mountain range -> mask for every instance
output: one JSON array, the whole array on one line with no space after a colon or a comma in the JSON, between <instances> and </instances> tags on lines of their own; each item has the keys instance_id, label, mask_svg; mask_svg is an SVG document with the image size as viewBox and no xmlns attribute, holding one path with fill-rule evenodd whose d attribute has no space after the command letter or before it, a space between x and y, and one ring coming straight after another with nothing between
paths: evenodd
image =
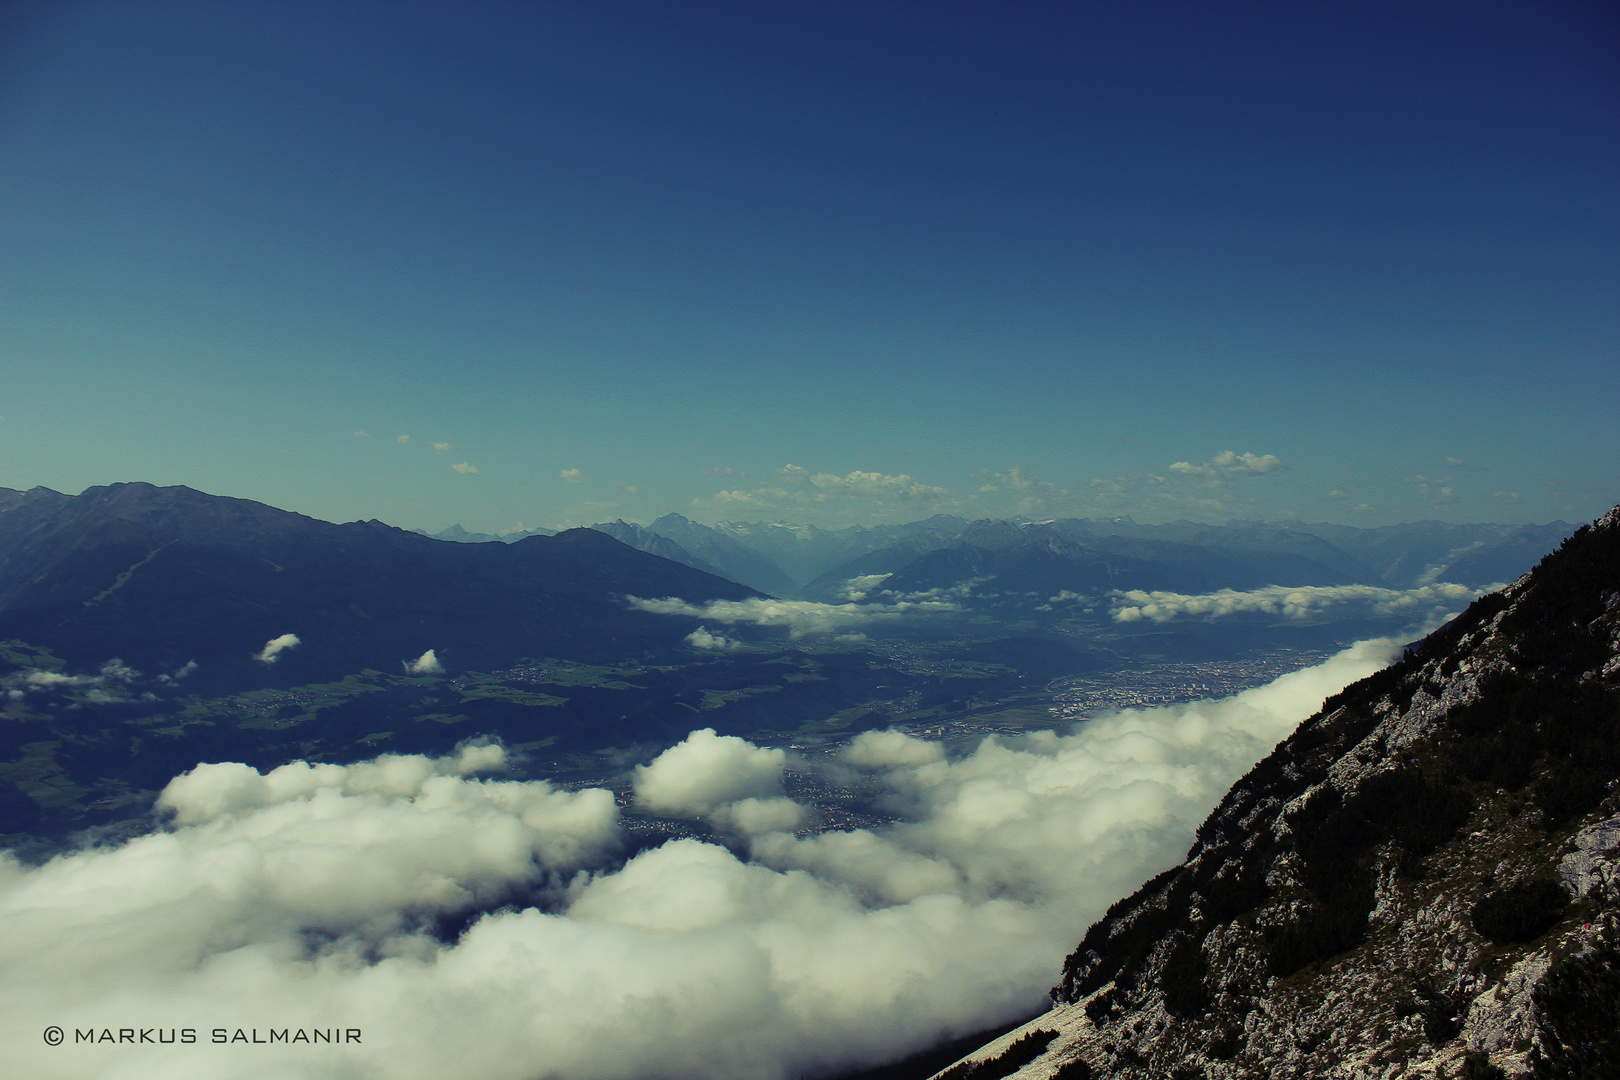
<instances>
[{"instance_id":1,"label":"mountain range","mask_svg":"<svg viewBox=\"0 0 1620 1080\"><path fill-rule=\"evenodd\" d=\"M990 1041L938 1074L941 1080L1283 1077L1599 1077L1620 1071L1620 512L1587 527L1416 524L1375 529L1271 523L973 522L949 519L842 532L776 524L703 526L673 514L644 527L622 522L505 542L447 542L371 521L336 525L244 500L130 482L78 494L0 489L0 657L9 666L0 819L39 833L83 826L86 800L109 822L140 822L156 785L196 760L350 760L495 732L521 750L575 738L580 752L673 734L739 706L791 716L791 724L888 724L869 702L907 677L918 691L1017 673L961 670L899 650L885 668L871 652L682 646L701 619L636 610L627 596L671 598L693 605L794 594L868 603L915 595L1022 596L1033 610L1051 590L1204 592L1267 586L1412 588L1443 579L1472 587L1517 577L1411 647L1397 664L1336 694L1230 790L1200 829L1185 860L1149 880L1090 928L1063 966L1049 1012ZM1019 632L971 646L1027 654L1073 635ZM467 677L433 678L447 664Z\"/></svg>"},{"instance_id":2,"label":"mountain range","mask_svg":"<svg viewBox=\"0 0 1620 1080\"><path fill-rule=\"evenodd\" d=\"M434 649L438 662L487 669L536 655L585 660L617 659L671 646L672 617L634 610L624 596L678 597L693 603L757 596L746 586L627 546L597 530L579 529L502 544L449 544L373 521L333 524L241 499L212 496L186 488L129 483L94 487L75 497L44 489L6 493L0 515L0 639L18 639L46 648L72 667L93 667L114 658L149 673L188 670L188 685L220 692L261 685L288 686L334 679L365 669L392 671ZM286 635L298 640L265 657L266 645Z\"/></svg>"},{"instance_id":3,"label":"mountain range","mask_svg":"<svg viewBox=\"0 0 1620 1080\"><path fill-rule=\"evenodd\" d=\"M644 526L619 521L592 526L632 546L739 582L768 595L840 603L851 599L851 582L894 574L882 587L895 595L980 585L997 594L1026 593L1041 599L1060 593L1136 589L1192 593L1266 586L1363 585L1405 590L1440 580L1477 589L1511 581L1575 528L1562 521L1542 525L1450 524L1432 520L1370 529L1327 523L1259 522L1138 524L1128 519L1060 519L1046 522L970 521L942 515L906 524L827 530L805 524L724 522L710 527L670 513ZM498 538L465 532L457 526L436 535L463 542Z\"/></svg>"}]
</instances>

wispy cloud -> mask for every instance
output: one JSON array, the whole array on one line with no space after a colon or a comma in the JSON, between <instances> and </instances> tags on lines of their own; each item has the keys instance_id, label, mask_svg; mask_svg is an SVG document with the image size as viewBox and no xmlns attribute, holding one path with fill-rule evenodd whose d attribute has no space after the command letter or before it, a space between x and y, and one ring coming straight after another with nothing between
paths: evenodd
<instances>
[{"instance_id":1,"label":"wispy cloud","mask_svg":"<svg viewBox=\"0 0 1620 1080\"><path fill-rule=\"evenodd\" d=\"M838 522L885 520L891 517L918 517L955 506L955 497L948 489L920 481L907 474L886 474L878 471L856 470L843 474L816 472L789 463L779 470L771 483L748 488L740 487L719 491L706 500L696 500L694 506L729 516L741 514L769 517L792 515Z\"/></svg>"},{"instance_id":2,"label":"wispy cloud","mask_svg":"<svg viewBox=\"0 0 1620 1080\"><path fill-rule=\"evenodd\" d=\"M978 472L972 490L959 492L909 476L858 469L844 474L815 472L797 465L787 464L766 482L736 486L692 502L692 513L727 518L786 519L835 526L911 520L938 512L975 517L1022 517L1031 519L1139 514L1150 516L1225 515L1249 509L1251 497L1236 490L1235 478L1261 476L1284 467L1277 455L1223 451L1202 464L1174 462L1165 475L1122 476L1061 484L1045 479L1020 464Z\"/></svg>"},{"instance_id":3,"label":"wispy cloud","mask_svg":"<svg viewBox=\"0 0 1620 1080\"><path fill-rule=\"evenodd\" d=\"M698 605L678 598L644 599L631 596L625 599L636 609L657 614L682 616L717 622L786 628L794 639L809 634L830 633L852 626L876 622L897 620L909 614L934 613L960 610L949 600L927 599L916 601L907 600L891 604L834 604L754 598L739 601L717 600Z\"/></svg>"},{"instance_id":4,"label":"wispy cloud","mask_svg":"<svg viewBox=\"0 0 1620 1080\"><path fill-rule=\"evenodd\" d=\"M466 462L452 464L451 469L455 472L462 475L475 475L480 473L477 467Z\"/></svg>"},{"instance_id":5,"label":"wispy cloud","mask_svg":"<svg viewBox=\"0 0 1620 1080\"><path fill-rule=\"evenodd\" d=\"M151 679L144 678L142 672L126 664L120 658L112 658L102 663L94 674L75 674L50 670L23 670L0 678L0 684L6 687L7 696L14 700L36 693L43 694L84 691L80 700L93 704L131 701L126 690L143 683L149 688L141 696L150 698L150 687L174 683L190 675L199 666L193 659L172 673L161 673Z\"/></svg>"},{"instance_id":6,"label":"wispy cloud","mask_svg":"<svg viewBox=\"0 0 1620 1080\"><path fill-rule=\"evenodd\" d=\"M30 687L51 688L62 688L95 685L101 681L98 677L85 675L70 675L52 671L29 671L24 677L24 683Z\"/></svg>"},{"instance_id":7,"label":"wispy cloud","mask_svg":"<svg viewBox=\"0 0 1620 1080\"><path fill-rule=\"evenodd\" d=\"M561 480L567 483L584 483L586 479L580 469L576 468L568 468L560 471L558 475Z\"/></svg>"},{"instance_id":8,"label":"wispy cloud","mask_svg":"<svg viewBox=\"0 0 1620 1080\"><path fill-rule=\"evenodd\" d=\"M58 1075L65 1050L44 1045L38 1031L151 1025L363 1029L363 1042L345 1046L342 1069L379 1077L496 1080L544 1069L578 1080L657 1075L676 1080L781 1080L875 1062L1036 1009L1079 930L1148 876L1176 862L1222 791L1328 695L1384 663L1389 643L1371 643L1236 698L1098 717L1072 733L989 741L960 759L897 731L864 734L842 761L906 811L906 821L881 828L794 836L806 809L781 796L782 752L700 730L637 772L634 790L644 808L702 818L735 836L733 847L680 839L620 860L620 814L608 790L561 791L544 782L479 779L505 761L499 746L470 747L445 759L395 755L348 765L296 763L262 773L242 764L205 764L169 783L159 802L174 818L164 831L27 867L0 855L0 1058L11 1075ZM171 1047L73 1045L85 1073L172 1074ZM255 1047L254 1070L330 1076L333 1048L277 1043ZM202 1037L185 1058L195 1076L240 1075L243 1049ZM429 932L444 922L466 926L450 939Z\"/></svg>"},{"instance_id":9,"label":"wispy cloud","mask_svg":"<svg viewBox=\"0 0 1620 1080\"><path fill-rule=\"evenodd\" d=\"M1162 623L1184 618L1216 619L1244 613L1264 613L1295 621L1316 617L1335 607L1360 606L1372 614L1389 615L1409 612L1418 615L1471 602L1480 591L1457 584L1441 582L1413 589L1395 590L1363 585L1288 587L1270 586L1248 591L1225 589L1205 594L1186 594L1163 591L1131 590L1111 593L1113 620L1120 622L1148 621Z\"/></svg>"},{"instance_id":10,"label":"wispy cloud","mask_svg":"<svg viewBox=\"0 0 1620 1080\"><path fill-rule=\"evenodd\" d=\"M439 453L443 453L448 452L453 449L452 445L446 442L432 442L431 445L434 450Z\"/></svg>"},{"instance_id":11,"label":"wispy cloud","mask_svg":"<svg viewBox=\"0 0 1620 1080\"><path fill-rule=\"evenodd\" d=\"M396 441L400 444L408 444L410 440L410 436L407 434L401 434L396 436Z\"/></svg>"},{"instance_id":12,"label":"wispy cloud","mask_svg":"<svg viewBox=\"0 0 1620 1080\"><path fill-rule=\"evenodd\" d=\"M1429 503L1440 505L1451 503L1456 500L1456 490L1450 477L1440 480L1432 480L1421 473L1403 478L1403 482L1413 486L1420 498Z\"/></svg>"}]
</instances>

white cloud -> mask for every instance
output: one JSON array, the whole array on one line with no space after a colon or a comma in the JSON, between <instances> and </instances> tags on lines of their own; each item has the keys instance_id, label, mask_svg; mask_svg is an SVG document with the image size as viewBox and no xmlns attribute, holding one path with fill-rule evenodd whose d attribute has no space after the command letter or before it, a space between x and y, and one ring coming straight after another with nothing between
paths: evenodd
<instances>
[{"instance_id":1,"label":"white cloud","mask_svg":"<svg viewBox=\"0 0 1620 1080\"><path fill-rule=\"evenodd\" d=\"M1445 504L1455 501L1456 495L1455 487L1451 486L1452 477L1434 482L1421 473L1403 478L1403 482L1414 486L1421 499L1436 504Z\"/></svg>"},{"instance_id":2,"label":"white cloud","mask_svg":"<svg viewBox=\"0 0 1620 1080\"><path fill-rule=\"evenodd\" d=\"M31 687L48 688L71 687L94 685L101 681L97 676L69 675L51 671L40 670L28 672L24 677L24 682Z\"/></svg>"},{"instance_id":3,"label":"white cloud","mask_svg":"<svg viewBox=\"0 0 1620 1080\"><path fill-rule=\"evenodd\" d=\"M938 763L945 760L944 750L939 744L911 736L892 730L865 732L855 738L843 751L841 755L844 761L858 768L874 769L887 767L916 766Z\"/></svg>"},{"instance_id":4,"label":"white cloud","mask_svg":"<svg viewBox=\"0 0 1620 1080\"><path fill-rule=\"evenodd\" d=\"M907 474L888 475L873 471L854 470L843 476L827 473L810 474L798 466L788 465L781 471L784 479L801 484L807 483L815 491L817 499L825 499L836 494L849 495L890 501L913 502L927 502L949 497L950 493L947 489L922 483Z\"/></svg>"},{"instance_id":5,"label":"white cloud","mask_svg":"<svg viewBox=\"0 0 1620 1080\"><path fill-rule=\"evenodd\" d=\"M978 472L974 490L958 493L905 474L888 474L873 470L856 470L845 473L816 472L795 464L785 465L771 481L734 487L692 502L691 512L698 516L756 520L785 519L829 527L915 520L928 514L945 513L970 517L1042 519L1056 517L1103 517L1126 513L1167 520L1191 516L1209 520L1257 511L1250 498L1228 482L1240 476L1260 476L1284 467L1277 455L1222 451L1202 464L1176 462L1165 475L1121 476L1062 485L1043 479L1023 464Z\"/></svg>"},{"instance_id":6,"label":"white cloud","mask_svg":"<svg viewBox=\"0 0 1620 1080\"><path fill-rule=\"evenodd\" d=\"M1348 499L1350 496L1345 492L1338 489L1334 489L1329 494L1329 499L1338 500Z\"/></svg>"},{"instance_id":7,"label":"white cloud","mask_svg":"<svg viewBox=\"0 0 1620 1080\"><path fill-rule=\"evenodd\" d=\"M1067 493L1057 486L1039 478L1034 472L1022 466L1015 465L1005 470L984 474L985 479L978 489L981 493L988 493L1006 491L1050 497L1067 495Z\"/></svg>"},{"instance_id":8,"label":"white cloud","mask_svg":"<svg viewBox=\"0 0 1620 1080\"><path fill-rule=\"evenodd\" d=\"M367 431L364 429L356 429L353 433L354 437L361 438L367 437Z\"/></svg>"},{"instance_id":9,"label":"white cloud","mask_svg":"<svg viewBox=\"0 0 1620 1080\"><path fill-rule=\"evenodd\" d=\"M479 474L480 470L477 467L465 462L453 464L451 467L454 472L463 475L470 475Z\"/></svg>"},{"instance_id":10,"label":"white cloud","mask_svg":"<svg viewBox=\"0 0 1620 1080\"><path fill-rule=\"evenodd\" d=\"M892 575L886 574L880 574L860 575L846 580L840 591L845 600L851 602L858 602L864 600L870 592L879 586Z\"/></svg>"},{"instance_id":11,"label":"white cloud","mask_svg":"<svg viewBox=\"0 0 1620 1080\"><path fill-rule=\"evenodd\" d=\"M675 1080L782 1080L880 1060L1035 1009L1083 927L1145 878L1180 859L1198 822L1234 779L1329 694L1387 661L1389 643L1370 643L1235 698L1098 717L1071 734L988 741L960 760L896 732L865 734L844 757L909 810L909 820L880 829L794 837L785 830L799 812L778 795L782 753L700 731L638 773L637 794L653 803L704 814L744 835L748 857L692 839L666 843L618 865L608 861L620 838L613 796L605 790L560 791L543 782L482 781L471 774L502 764L499 747L472 747L449 759L389 756L349 766L293 764L263 774L242 764L201 765L166 787L161 802L175 816L168 830L27 867L0 857L0 1069L13 1076L245 1078L275 1074L320 1078L504 1080L545 1072L580 1080L658 1075ZM210 1045L207 1032L216 1028L361 1028L362 1043L344 1047ZM199 1028L197 1046L73 1045L74 1030L129 1027ZM52 1023L67 1029L69 1046L47 1047L38 1033ZM432 925L472 919L455 937L433 937Z\"/></svg>"},{"instance_id":12,"label":"white cloud","mask_svg":"<svg viewBox=\"0 0 1620 1080\"><path fill-rule=\"evenodd\" d=\"M878 471L854 470L844 474L816 473L795 464L788 464L778 471L775 483L719 491L706 500L694 500L694 509L729 515L744 513L771 517L792 514L796 520L814 520L830 523L869 522L894 518L909 520L925 514L956 508L958 501L948 489L920 481L907 474L886 474Z\"/></svg>"},{"instance_id":13,"label":"white cloud","mask_svg":"<svg viewBox=\"0 0 1620 1080\"><path fill-rule=\"evenodd\" d=\"M570 483L585 483L585 478L580 469L576 468L563 469L559 473L559 478L565 482Z\"/></svg>"},{"instance_id":14,"label":"white cloud","mask_svg":"<svg viewBox=\"0 0 1620 1080\"><path fill-rule=\"evenodd\" d=\"M268 641L262 650L254 656L255 660L267 664L274 664L281 653L288 649L299 646L301 642L297 635L290 633L279 636Z\"/></svg>"},{"instance_id":15,"label":"white cloud","mask_svg":"<svg viewBox=\"0 0 1620 1080\"><path fill-rule=\"evenodd\" d=\"M408 674L441 674L445 670L437 657L434 649L429 649L413 661L404 662L405 669Z\"/></svg>"},{"instance_id":16,"label":"white cloud","mask_svg":"<svg viewBox=\"0 0 1620 1080\"><path fill-rule=\"evenodd\" d=\"M436 452L442 453L447 452L453 449L452 445L446 442L432 442L431 445Z\"/></svg>"},{"instance_id":17,"label":"white cloud","mask_svg":"<svg viewBox=\"0 0 1620 1080\"><path fill-rule=\"evenodd\" d=\"M807 601L786 601L763 598L752 598L738 601L716 600L699 606L678 598L644 599L631 596L625 598L635 608L657 614L684 616L725 623L744 623L787 628L792 638L814 633L829 633L849 626L900 619L907 614L956 611L958 606L946 600L926 599L919 601L906 600L893 604L830 604Z\"/></svg>"},{"instance_id":18,"label":"white cloud","mask_svg":"<svg viewBox=\"0 0 1620 1080\"><path fill-rule=\"evenodd\" d=\"M1522 502L1522 498L1519 492L1515 491L1497 491L1492 493L1492 499L1498 503L1507 504L1518 504Z\"/></svg>"},{"instance_id":19,"label":"white cloud","mask_svg":"<svg viewBox=\"0 0 1620 1080\"><path fill-rule=\"evenodd\" d=\"M1186 594L1164 591L1129 590L1112 593L1113 619L1119 622L1148 621L1162 623L1189 617L1215 619L1242 613L1265 613L1292 620L1301 620L1319 616L1329 608L1350 605L1360 606L1376 616L1409 613L1419 616L1465 605L1480 595L1478 590L1451 583L1439 582L1412 589L1396 590L1363 585L1286 587L1269 586L1247 591L1225 589L1205 594Z\"/></svg>"},{"instance_id":20,"label":"white cloud","mask_svg":"<svg viewBox=\"0 0 1620 1080\"><path fill-rule=\"evenodd\" d=\"M761 835L773 832L790 832L801 827L810 815L805 807L787 798L756 798L750 797L719 806L709 817L713 823L729 831L746 835Z\"/></svg>"},{"instance_id":21,"label":"white cloud","mask_svg":"<svg viewBox=\"0 0 1620 1080\"><path fill-rule=\"evenodd\" d=\"M162 673L157 676L158 683L171 683L183 680L196 671L199 666L195 660L190 660L172 673Z\"/></svg>"},{"instance_id":22,"label":"white cloud","mask_svg":"<svg viewBox=\"0 0 1620 1080\"><path fill-rule=\"evenodd\" d=\"M637 804L656 813L698 817L707 815L723 804L751 798L767 799L781 795L785 752L779 749L763 749L734 736L718 736L712 728L693 731L685 740L661 754L653 762L636 768L634 784Z\"/></svg>"},{"instance_id":23,"label":"white cloud","mask_svg":"<svg viewBox=\"0 0 1620 1080\"><path fill-rule=\"evenodd\" d=\"M113 658L102 665L99 670L100 677L105 680L127 683L131 682L140 677L140 672L126 665L119 658Z\"/></svg>"},{"instance_id":24,"label":"white cloud","mask_svg":"<svg viewBox=\"0 0 1620 1080\"><path fill-rule=\"evenodd\" d=\"M743 648L743 643L712 632L705 627L700 627L683 639L687 644L699 649L717 651L731 651Z\"/></svg>"},{"instance_id":25,"label":"white cloud","mask_svg":"<svg viewBox=\"0 0 1620 1080\"><path fill-rule=\"evenodd\" d=\"M125 664L117 657L104 662L95 674L74 675L44 670L25 671L6 677L5 682L26 688L11 696L19 696L30 690L38 692L91 688L83 700L98 704L131 699L110 692L105 688L112 684L130 685L140 680L143 673ZM166 683L189 674L197 666L193 660L173 677L161 674L156 677L157 682Z\"/></svg>"},{"instance_id":26,"label":"white cloud","mask_svg":"<svg viewBox=\"0 0 1620 1080\"><path fill-rule=\"evenodd\" d=\"M410 436L406 434L403 434L396 436L396 441L400 444L408 444L410 440Z\"/></svg>"},{"instance_id":27,"label":"white cloud","mask_svg":"<svg viewBox=\"0 0 1620 1080\"><path fill-rule=\"evenodd\" d=\"M1168 466L1171 472L1190 477L1199 477L1214 482L1224 481L1236 476L1253 475L1264 475L1281 466L1281 460L1273 454L1257 455L1250 452L1240 454L1224 450L1201 465L1195 465L1188 461L1176 462Z\"/></svg>"}]
</instances>

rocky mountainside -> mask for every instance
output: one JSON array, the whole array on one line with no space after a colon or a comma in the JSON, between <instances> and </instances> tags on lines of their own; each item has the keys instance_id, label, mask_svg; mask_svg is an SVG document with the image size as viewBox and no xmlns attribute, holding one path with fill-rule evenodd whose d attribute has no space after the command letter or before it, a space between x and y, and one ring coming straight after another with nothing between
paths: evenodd
<instances>
[{"instance_id":1,"label":"rocky mountainside","mask_svg":"<svg viewBox=\"0 0 1620 1080\"><path fill-rule=\"evenodd\" d=\"M1091 927L1065 965L1052 1010L936 1075L951 1080L1119 1077L1196 1078L1611 1077L1620 1075L1620 520L1619 508L1576 534L1508 589L1481 599L1390 667L1336 695L1236 785L1202 826L1185 862L1155 877Z\"/></svg>"},{"instance_id":2,"label":"rocky mountainside","mask_svg":"<svg viewBox=\"0 0 1620 1080\"><path fill-rule=\"evenodd\" d=\"M391 671L428 649L454 667L494 668L527 656L615 659L672 646L697 624L631 609L624 596L679 597L695 602L756 595L744 586L629 547L600 532L584 528L507 544L449 544L372 521L336 525L246 500L136 483L91 488L77 497L35 488L0 513L0 636L49 649L73 668L90 668L115 658L149 673L187 668L189 685L219 693L250 686L310 684L370 668ZM256 654L285 634L299 639L269 661Z\"/></svg>"}]
</instances>

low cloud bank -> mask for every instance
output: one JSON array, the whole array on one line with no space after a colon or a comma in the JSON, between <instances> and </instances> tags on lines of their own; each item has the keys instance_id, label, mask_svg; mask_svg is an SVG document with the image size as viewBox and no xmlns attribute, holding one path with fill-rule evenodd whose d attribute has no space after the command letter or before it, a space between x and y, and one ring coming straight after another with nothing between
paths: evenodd
<instances>
[{"instance_id":1,"label":"low cloud bank","mask_svg":"<svg viewBox=\"0 0 1620 1080\"><path fill-rule=\"evenodd\" d=\"M293 764L262 773L241 764L202 765L168 784L160 803L174 818L165 831L27 868L0 856L0 1072L37 1077L324 1077L621 1080L643 1077L770 1080L881 1060L1037 1007L1084 927L1148 876L1180 859L1198 823L1234 780L1332 692L1387 663L1392 643L1371 642L1234 698L1104 715L1069 733L985 741L973 755L951 761L938 746L894 731L863 733L834 766L877 783L907 820L884 828L801 836L790 832L808 811L782 796L783 752L701 730L635 772L637 802L660 813L700 817L733 834L733 848L681 839L615 863L619 813L610 792L477 777L505 764L499 746L472 746L447 759L392 755L349 766ZM209 1044L211 1029L289 1029L360 1028L362 1042L341 1046ZM198 1045L75 1044L77 1030L197 1028ZM67 1046L47 1046L40 1033L54 1023L67 1031Z\"/></svg>"},{"instance_id":2,"label":"low cloud bank","mask_svg":"<svg viewBox=\"0 0 1620 1080\"><path fill-rule=\"evenodd\" d=\"M739 601L717 600L700 605L677 598L645 599L632 596L626 598L632 607L651 613L684 616L722 623L785 627L794 640L808 634L835 632L848 627L877 622L898 620L909 614L939 613L960 610L955 603L944 599L905 599L889 604L831 604L808 601L784 601L757 597ZM688 637L688 643L698 644Z\"/></svg>"},{"instance_id":3,"label":"low cloud bank","mask_svg":"<svg viewBox=\"0 0 1620 1080\"><path fill-rule=\"evenodd\" d=\"M1120 622L1148 621L1164 623L1187 617L1213 619L1244 613L1274 614L1295 621L1319 616L1330 609L1357 607L1376 615L1433 616L1442 610L1464 605L1498 585L1479 590L1456 584L1442 582L1404 591L1361 585L1289 587L1271 586L1245 591L1226 589L1206 594L1185 594L1163 591L1130 590L1111 594L1113 620Z\"/></svg>"}]
</instances>

